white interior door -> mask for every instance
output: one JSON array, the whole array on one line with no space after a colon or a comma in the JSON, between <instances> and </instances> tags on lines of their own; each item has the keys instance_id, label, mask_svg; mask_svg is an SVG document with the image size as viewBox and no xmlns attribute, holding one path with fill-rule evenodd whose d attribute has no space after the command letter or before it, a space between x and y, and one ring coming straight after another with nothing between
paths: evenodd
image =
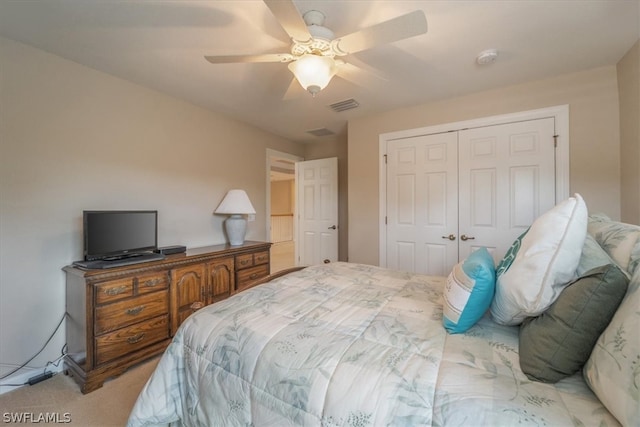
<instances>
[{"instance_id":1,"label":"white interior door","mask_svg":"<svg viewBox=\"0 0 640 427\"><path fill-rule=\"evenodd\" d=\"M539 215L553 207L555 203L555 171L554 118L539 119L463 130L459 131L459 257L464 260L475 248L486 247L493 255L495 260L499 261L515 239L527 229Z\"/></svg>"},{"instance_id":2,"label":"white interior door","mask_svg":"<svg viewBox=\"0 0 640 427\"><path fill-rule=\"evenodd\" d=\"M401 139L389 142L387 151L387 267L400 270L439 275L447 275L458 260L457 223L458 204L457 195L458 187L457 164L457 134L454 132Z\"/></svg>"},{"instance_id":3,"label":"white interior door","mask_svg":"<svg viewBox=\"0 0 640 427\"><path fill-rule=\"evenodd\" d=\"M297 265L311 265L338 261L338 199L337 158L328 158L301 162L296 162L296 214L296 255Z\"/></svg>"}]
</instances>

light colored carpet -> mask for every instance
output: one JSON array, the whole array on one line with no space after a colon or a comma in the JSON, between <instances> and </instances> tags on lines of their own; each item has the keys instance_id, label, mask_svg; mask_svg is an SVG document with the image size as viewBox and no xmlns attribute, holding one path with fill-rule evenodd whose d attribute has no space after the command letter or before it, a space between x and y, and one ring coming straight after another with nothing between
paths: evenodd
<instances>
[{"instance_id":1,"label":"light colored carpet","mask_svg":"<svg viewBox=\"0 0 640 427\"><path fill-rule=\"evenodd\" d=\"M50 414L55 413L59 420L70 419L69 423L64 425L91 427L125 426L130 412L136 400L138 395L158 363L160 355L148 361L132 367L120 376L105 382L103 387L87 394L82 394L78 386L71 377L60 373L49 379L33 386L25 386L19 389L0 395L0 406L4 424L7 416L21 416L20 414L28 413L37 418L41 414ZM33 421L24 423L12 423L11 425L34 426ZM48 424L43 421L37 424Z\"/></svg>"},{"instance_id":2,"label":"light colored carpet","mask_svg":"<svg viewBox=\"0 0 640 427\"><path fill-rule=\"evenodd\" d=\"M271 247L270 253L271 273L274 273L295 266L295 246L293 241L284 241L282 242L274 243Z\"/></svg>"}]
</instances>

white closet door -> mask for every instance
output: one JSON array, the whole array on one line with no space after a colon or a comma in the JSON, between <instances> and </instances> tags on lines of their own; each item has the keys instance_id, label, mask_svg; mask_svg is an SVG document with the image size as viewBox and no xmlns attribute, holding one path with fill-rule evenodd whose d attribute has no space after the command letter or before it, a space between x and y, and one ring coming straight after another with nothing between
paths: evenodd
<instances>
[{"instance_id":1,"label":"white closet door","mask_svg":"<svg viewBox=\"0 0 640 427\"><path fill-rule=\"evenodd\" d=\"M389 142L387 149L387 258L386 263L389 268L407 271L446 276L458 260L457 221L458 206L457 195L457 134L454 132L402 139Z\"/></svg>"},{"instance_id":2,"label":"white closet door","mask_svg":"<svg viewBox=\"0 0 640 427\"><path fill-rule=\"evenodd\" d=\"M479 247L487 247L493 254L495 260L499 261L515 239L530 226L536 218L555 205L555 169L554 118L547 118L459 131L459 208L460 260Z\"/></svg>"},{"instance_id":3,"label":"white closet door","mask_svg":"<svg viewBox=\"0 0 640 427\"><path fill-rule=\"evenodd\" d=\"M387 214L386 237L386 266L390 268L435 275L447 275L458 261L464 259L475 249L486 246L498 262L515 239L531 225L536 218L555 205L555 175L554 118L544 118L425 136L411 137L388 141L387 145L386 210Z\"/></svg>"}]
</instances>

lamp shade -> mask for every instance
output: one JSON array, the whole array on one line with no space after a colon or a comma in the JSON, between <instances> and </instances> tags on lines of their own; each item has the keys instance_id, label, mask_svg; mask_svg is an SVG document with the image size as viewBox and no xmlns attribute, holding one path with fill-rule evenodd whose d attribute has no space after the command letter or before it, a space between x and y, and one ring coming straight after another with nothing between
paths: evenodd
<instances>
[{"instance_id":1,"label":"lamp shade","mask_svg":"<svg viewBox=\"0 0 640 427\"><path fill-rule=\"evenodd\" d=\"M256 212L244 190L237 189L233 189L228 191L226 195L215 211L216 214L255 214Z\"/></svg>"},{"instance_id":2,"label":"lamp shade","mask_svg":"<svg viewBox=\"0 0 640 427\"><path fill-rule=\"evenodd\" d=\"M331 57L313 54L304 54L297 60L289 63L288 67L294 75L303 88L314 95L318 92L326 87L336 72L335 60Z\"/></svg>"}]
</instances>

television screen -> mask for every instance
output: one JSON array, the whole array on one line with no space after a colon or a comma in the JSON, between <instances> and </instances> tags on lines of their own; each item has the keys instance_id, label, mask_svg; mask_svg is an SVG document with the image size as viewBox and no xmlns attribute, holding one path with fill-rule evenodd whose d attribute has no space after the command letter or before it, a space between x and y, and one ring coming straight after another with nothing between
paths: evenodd
<instances>
[{"instance_id":1,"label":"television screen","mask_svg":"<svg viewBox=\"0 0 640 427\"><path fill-rule=\"evenodd\" d=\"M131 254L153 250L157 248L157 211L83 211L84 235L84 250L85 260L95 260L113 257L126 256Z\"/></svg>"}]
</instances>

